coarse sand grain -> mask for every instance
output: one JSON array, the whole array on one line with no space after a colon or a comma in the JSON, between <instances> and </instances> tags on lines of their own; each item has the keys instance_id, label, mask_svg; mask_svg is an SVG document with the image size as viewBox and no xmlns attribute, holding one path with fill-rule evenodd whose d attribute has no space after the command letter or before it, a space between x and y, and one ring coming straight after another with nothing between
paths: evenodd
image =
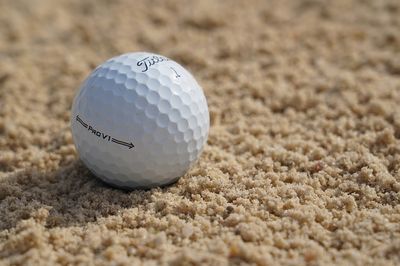
<instances>
[{"instance_id":1,"label":"coarse sand grain","mask_svg":"<svg viewBox=\"0 0 400 266\"><path fill-rule=\"evenodd\" d=\"M199 265L400 265L400 1L311 0L285 1L216 1L42 0L0 0L0 265ZM70 105L79 85L95 66L112 56L133 51L152 51L172 58L190 69L204 89L210 109L211 126L209 140L198 163L176 183L164 188L129 192L111 188L95 178L79 160L69 130Z\"/></svg>"}]
</instances>

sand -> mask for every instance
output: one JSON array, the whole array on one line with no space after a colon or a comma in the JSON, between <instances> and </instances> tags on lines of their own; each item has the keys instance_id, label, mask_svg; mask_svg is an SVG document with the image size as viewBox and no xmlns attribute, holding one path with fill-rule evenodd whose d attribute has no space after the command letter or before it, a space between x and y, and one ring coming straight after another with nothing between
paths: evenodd
<instances>
[{"instance_id":1,"label":"sand","mask_svg":"<svg viewBox=\"0 0 400 266\"><path fill-rule=\"evenodd\" d=\"M313 0L295 1L106 1L0 0L0 265L7 265L141 265L206 265L400 265L400 1L317 1ZM198 163L174 185L160 189L127 192L112 188L97 180L78 159L69 128L70 105L79 85L94 67L110 57L126 52L143 50L156 52L172 58L189 68L203 87L208 100L211 122L209 140Z\"/></svg>"}]
</instances>

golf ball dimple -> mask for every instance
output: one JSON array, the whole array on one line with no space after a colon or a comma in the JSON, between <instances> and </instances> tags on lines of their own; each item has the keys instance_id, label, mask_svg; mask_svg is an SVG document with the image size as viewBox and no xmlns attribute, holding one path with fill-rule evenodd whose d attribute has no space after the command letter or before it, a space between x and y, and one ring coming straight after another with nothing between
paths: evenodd
<instances>
[{"instance_id":1,"label":"golf ball dimple","mask_svg":"<svg viewBox=\"0 0 400 266\"><path fill-rule=\"evenodd\" d=\"M72 106L71 119L71 127L73 138L81 160L93 173L104 181L115 186L128 189L145 188L166 185L176 181L183 175L198 158L206 142L209 129L209 114L206 99L200 86L189 72L177 63L161 55L143 52L125 54L112 58L95 69L83 83L76 95Z\"/></svg>"}]
</instances>

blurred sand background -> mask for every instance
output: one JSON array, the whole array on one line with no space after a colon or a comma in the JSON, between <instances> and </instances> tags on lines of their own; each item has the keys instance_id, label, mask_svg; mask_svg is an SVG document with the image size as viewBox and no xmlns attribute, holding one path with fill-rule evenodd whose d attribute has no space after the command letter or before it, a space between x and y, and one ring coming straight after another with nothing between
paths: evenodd
<instances>
[{"instance_id":1,"label":"blurred sand background","mask_svg":"<svg viewBox=\"0 0 400 266\"><path fill-rule=\"evenodd\" d=\"M293 1L156 1L0 0L0 264L31 265L77 264L120 265L204 264L217 265L391 265L400 264L400 1L317 1L313 0ZM203 87L208 100L212 124L208 143L200 160L177 184L161 189L127 192L111 188L99 181L79 161L69 132L69 118L72 99L81 82L96 65L113 56L126 52L143 50L156 52L172 58L189 68Z\"/></svg>"}]
</instances>

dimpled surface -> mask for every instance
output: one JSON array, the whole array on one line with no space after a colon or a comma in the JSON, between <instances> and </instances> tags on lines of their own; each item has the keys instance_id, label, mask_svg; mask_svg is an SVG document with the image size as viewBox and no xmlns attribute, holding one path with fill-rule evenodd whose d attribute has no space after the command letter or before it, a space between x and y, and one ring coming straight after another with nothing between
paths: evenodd
<instances>
[{"instance_id":1,"label":"dimpled surface","mask_svg":"<svg viewBox=\"0 0 400 266\"><path fill-rule=\"evenodd\" d=\"M186 172L199 156L207 139L209 127L209 114L206 100L201 88L191 74L177 63L163 56L142 52L125 54L112 58L95 69L86 80L75 97L72 108L71 125L74 141L80 157L85 164L94 174L110 184L124 188L147 188L169 184L175 181Z\"/></svg>"}]
</instances>

